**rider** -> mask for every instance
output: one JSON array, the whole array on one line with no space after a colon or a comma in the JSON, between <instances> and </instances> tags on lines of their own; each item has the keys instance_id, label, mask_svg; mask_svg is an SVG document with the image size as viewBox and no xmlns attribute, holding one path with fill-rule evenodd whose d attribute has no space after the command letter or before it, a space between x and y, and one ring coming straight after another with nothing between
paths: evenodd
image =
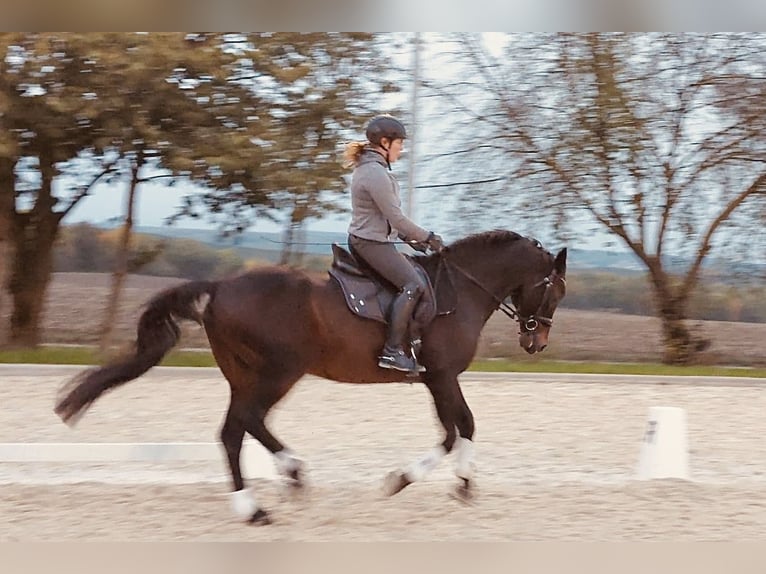
<instances>
[{"instance_id":1,"label":"rider","mask_svg":"<svg viewBox=\"0 0 766 574\"><path fill-rule=\"evenodd\" d=\"M420 227L402 213L399 184L390 172L391 164L399 159L406 136L405 126L391 115L379 115L370 120L366 128L367 142L354 142L347 145L345 155L348 167L353 167L351 187L352 217L348 230L348 244L351 251L397 288L398 292L392 305L386 342L377 362L380 367L411 372L424 370L412 355L410 342L405 340L414 310L427 285L408 259L398 251L394 243L398 237L421 249L429 248L437 252L443 249L442 237Z\"/></svg>"}]
</instances>

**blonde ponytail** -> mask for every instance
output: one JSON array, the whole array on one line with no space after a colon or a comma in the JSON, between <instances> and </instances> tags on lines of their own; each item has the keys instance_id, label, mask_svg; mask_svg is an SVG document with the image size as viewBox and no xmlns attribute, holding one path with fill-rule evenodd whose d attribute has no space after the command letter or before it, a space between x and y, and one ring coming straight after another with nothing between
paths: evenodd
<instances>
[{"instance_id":1,"label":"blonde ponytail","mask_svg":"<svg viewBox=\"0 0 766 574\"><path fill-rule=\"evenodd\" d=\"M352 142L346 145L344 153L344 167L349 168L355 167L359 160L365 148L368 144L367 142L357 141L356 142Z\"/></svg>"}]
</instances>

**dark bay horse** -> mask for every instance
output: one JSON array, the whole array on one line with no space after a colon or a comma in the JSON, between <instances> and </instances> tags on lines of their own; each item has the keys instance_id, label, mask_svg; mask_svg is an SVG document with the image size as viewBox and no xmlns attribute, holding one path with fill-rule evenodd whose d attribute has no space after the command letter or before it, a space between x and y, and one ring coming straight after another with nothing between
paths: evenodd
<instances>
[{"instance_id":1,"label":"dark bay horse","mask_svg":"<svg viewBox=\"0 0 766 574\"><path fill-rule=\"evenodd\" d=\"M296 486L302 484L302 461L268 430L265 415L307 373L337 381L350 383L423 382L431 393L437 414L446 432L443 442L404 469L389 474L383 487L390 495L423 478L454 448L457 458L458 495L469 498L472 484L474 419L459 386L458 377L473 360L482 327L498 307L518 321L520 345L529 353L541 352L547 345L554 311L565 294L566 248L554 257L535 241L508 231L493 231L468 236L452 244L440 253L416 257L432 276L438 264L448 266L458 300L452 313L435 317L423 333L419 361L427 370L412 379L405 373L378 368L377 356L384 343L385 325L352 314L335 280L289 268L265 267L222 281L191 281L159 293L148 302L138 321L135 349L129 356L83 372L63 387L54 411L66 422L73 424L101 394L140 376L160 361L179 340L178 320L193 320L204 327L214 356L231 389L230 404L220 435L228 458L233 483L232 504L236 513L254 523L269 523L269 515L257 505L252 492L245 488L240 468L240 451L246 431L274 455L277 470Z\"/></svg>"}]
</instances>

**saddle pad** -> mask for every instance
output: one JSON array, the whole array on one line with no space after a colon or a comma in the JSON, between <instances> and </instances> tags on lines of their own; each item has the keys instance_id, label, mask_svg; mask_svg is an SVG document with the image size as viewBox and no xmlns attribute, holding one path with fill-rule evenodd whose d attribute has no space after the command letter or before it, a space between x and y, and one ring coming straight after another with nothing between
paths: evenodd
<instances>
[{"instance_id":1,"label":"saddle pad","mask_svg":"<svg viewBox=\"0 0 766 574\"><path fill-rule=\"evenodd\" d=\"M329 270L329 274L335 279L340 286L343 292L348 306L353 312L362 317L382 322L387 323L385 315L378 299L379 286L367 277L362 277L355 274L350 274L333 267Z\"/></svg>"},{"instance_id":2,"label":"saddle pad","mask_svg":"<svg viewBox=\"0 0 766 574\"><path fill-rule=\"evenodd\" d=\"M379 280L375 280L362 269L354 256L337 244L332 244L333 260L329 273L341 287L349 309L359 316L387 323L389 309L396 293L389 287L384 286ZM435 280L440 288L439 292L435 289L434 280L418 262L413 260L413 265L427 286L413 314L414 330L419 332L438 315L445 315L454 312L456 304L456 296L447 268L440 263L435 271Z\"/></svg>"}]
</instances>

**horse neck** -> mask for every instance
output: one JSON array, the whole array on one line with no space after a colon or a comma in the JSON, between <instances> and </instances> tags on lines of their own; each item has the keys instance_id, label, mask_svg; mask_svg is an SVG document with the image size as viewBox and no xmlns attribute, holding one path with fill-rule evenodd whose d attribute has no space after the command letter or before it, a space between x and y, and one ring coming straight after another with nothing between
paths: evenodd
<instances>
[{"instance_id":1,"label":"horse neck","mask_svg":"<svg viewBox=\"0 0 766 574\"><path fill-rule=\"evenodd\" d=\"M450 261L469 274L485 289L498 298L504 298L512 291L522 284L525 276L532 268L540 265L542 261L534 254L526 253L522 244L494 246L487 250L479 250L463 249L458 253L450 254ZM471 279L463 278L469 283Z\"/></svg>"}]
</instances>

